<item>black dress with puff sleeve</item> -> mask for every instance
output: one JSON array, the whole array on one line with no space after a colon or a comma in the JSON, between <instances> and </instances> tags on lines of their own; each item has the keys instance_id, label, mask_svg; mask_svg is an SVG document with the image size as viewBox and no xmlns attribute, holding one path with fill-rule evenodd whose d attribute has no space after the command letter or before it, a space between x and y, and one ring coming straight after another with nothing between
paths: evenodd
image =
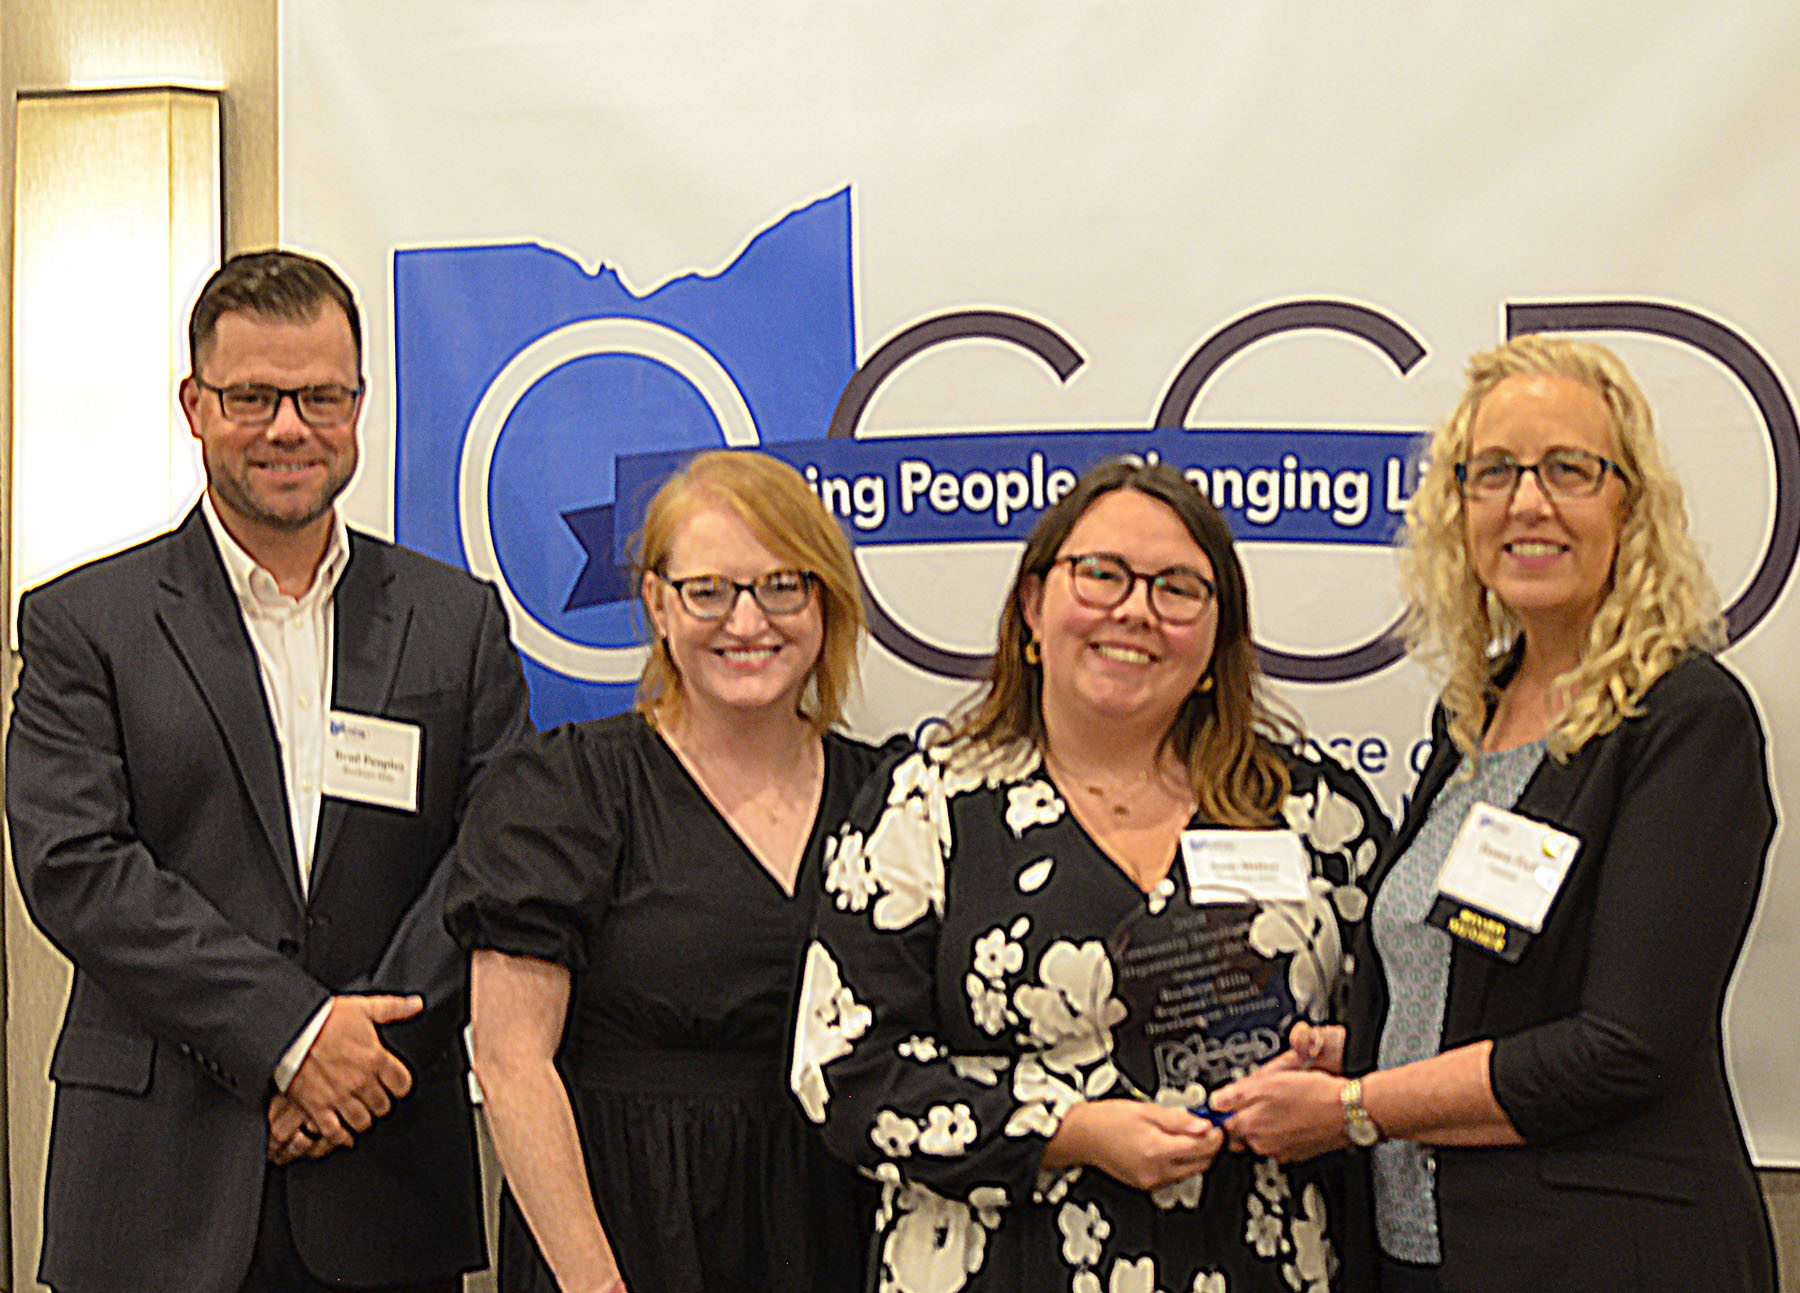
<instances>
[{"instance_id":1,"label":"black dress with puff sleeve","mask_svg":"<svg viewBox=\"0 0 1800 1293\"><path fill-rule=\"evenodd\" d=\"M561 963L572 973L571 1005L557 1061L574 1108L595 1201L629 1288L668 1293L708 1290L843 1290L860 1284L870 1215L868 1186L826 1152L788 1094L783 1069L798 965L820 884L820 854L880 751L834 733L826 736L823 795L791 897L778 886L643 717L635 713L559 728L526 742L492 771L467 816L445 915L460 944ZM499 1284L508 1293L557 1287L510 1195L503 1197Z\"/></svg>"}]
</instances>

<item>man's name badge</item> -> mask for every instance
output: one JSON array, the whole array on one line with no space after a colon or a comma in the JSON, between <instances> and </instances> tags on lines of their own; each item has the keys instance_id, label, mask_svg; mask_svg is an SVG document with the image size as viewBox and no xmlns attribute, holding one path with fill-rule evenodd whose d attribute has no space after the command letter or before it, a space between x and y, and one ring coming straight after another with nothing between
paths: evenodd
<instances>
[{"instance_id":1,"label":"man's name badge","mask_svg":"<svg viewBox=\"0 0 1800 1293\"><path fill-rule=\"evenodd\" d=\"M1192 904L1256 901L1306 901L1309 896L1310 862L1298 835L1293 831L1192 829L1182 832L1181 851Z\"/></svg>"},{"instance_id":2,"label":"man's name badge","mask_svg":"<svg viewBox=\"0 0 1800 1293\"><path fill-rule=\"evenodd\" d=\"M1437 879L1438 894L1425 922L1510 963L1516 963L1538 931L1581 846L1577 837L1521 815L1483 803L1474 803L1456 836Z\"/></svg>"},{"instance_id":3,"label":"man's name badge","mask_svg":"<svg viewBox=\"0 0 1800 1293\"><path fill-rule=\"evenodd\" d=\"M417 724L335 710L328 714L322 785L324 795L409 812L416 812L421 730Z\"/></svg>"}]
</instances>

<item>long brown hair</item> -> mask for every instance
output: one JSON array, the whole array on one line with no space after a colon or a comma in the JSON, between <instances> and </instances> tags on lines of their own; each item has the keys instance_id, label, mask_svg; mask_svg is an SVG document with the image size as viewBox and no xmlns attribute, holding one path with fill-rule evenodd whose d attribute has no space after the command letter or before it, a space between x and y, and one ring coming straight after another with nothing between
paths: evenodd
<instances>
[{"instance_id":1,"label":"long brown hair","mask_svg":"<svg viewBox=\"0 0 1800 1293\"><path fill-rule=\"evenodd\" d=\"M1271 740L1292 741L1299 735L1293 723L1272 711L1265 701L1250 628L1246 580L1228 526L1210 501L1183 475L1166 464L1120 458L1091 467L1068 492L1042 515L1029 537L1000 618L996 647L984 688L953 717L951 738L1000 746L1022 739L1044 748L1041 667L1027 662L1024 649L1030 636L1022 608L1028 580L1045 578L1072 528L1098 499L1116 490L1131 489L1167 506L1181 521L1213 565L1219 616L1213 656L1206 672L1213 685L1189 694L1163 740L1186 768L1201 812L1221 824L1245 827L1269 826L1290 786L1286 766L1269 745Z\"/></svg>"}]
</instances>

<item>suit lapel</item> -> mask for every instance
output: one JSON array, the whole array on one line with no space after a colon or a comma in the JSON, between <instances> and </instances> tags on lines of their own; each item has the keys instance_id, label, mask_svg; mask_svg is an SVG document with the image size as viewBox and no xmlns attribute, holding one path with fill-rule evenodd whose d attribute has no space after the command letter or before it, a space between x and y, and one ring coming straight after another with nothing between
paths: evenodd
<instances>
[{"instance_id":1,"label":"suit lapel","mask_svg":"<svg viewBox=\"0 0 1800 1293\"><path fill-rule=\"evenodd\" d=\"M391 695L411 610L392 595L393 572L382 548L351 531L349 559L334 596L333 709L379 716L386 708ZM317 893L323 872L332 864L332 851L349 806L341 799L326 797L322 802L310 890Z\"/></svg>"},{"instance_id":2,"label":"suit lapel","mask_svg":"<svg viewBox=\"0 0 1800 1293\"><path fill-rule=\"evenodd\" d=\"M279 749L254 650L200 508L195 508L171 538L168 559L158 582L156 615L221 731L231 762L252 804L259 825L297 903L300 899L296 858Z\"/></svg>"},{"instance_id":3,"label":"suit lapel","mask_svg":"<svg viewBox=\"0 0 1800 1293\"><path fill-rule=\"evenodd\" d=\"M1368 892L1375 893L1422 828L1431 806L1452 774L1460 764L1461 755L1448 733L1442 709L1433 712L1432 745L1424 768L1414 789L1399 827L1368 882Z\"/></svg>"}]
</instances>

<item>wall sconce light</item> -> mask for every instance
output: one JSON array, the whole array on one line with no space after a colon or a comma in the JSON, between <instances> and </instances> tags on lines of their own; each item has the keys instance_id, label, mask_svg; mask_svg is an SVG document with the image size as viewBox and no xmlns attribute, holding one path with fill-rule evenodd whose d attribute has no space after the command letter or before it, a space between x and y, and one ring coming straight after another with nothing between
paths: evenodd
<instances>
[{"instance_id":1,"label":"wall sconce light","mask_svg":"<svg viewBox=\"0 0 1800 1293\"><path fill-rule=\"evenodd\" d=\"M185 314L197 289L222 258L221 92L185 88L153 87L19 94L15 162L11 557L12 627L19 591L80 562L160 530L197 496L202 478L197 449L181 416L173 387L186 365Z\"/></svg>"}]
</instances>

